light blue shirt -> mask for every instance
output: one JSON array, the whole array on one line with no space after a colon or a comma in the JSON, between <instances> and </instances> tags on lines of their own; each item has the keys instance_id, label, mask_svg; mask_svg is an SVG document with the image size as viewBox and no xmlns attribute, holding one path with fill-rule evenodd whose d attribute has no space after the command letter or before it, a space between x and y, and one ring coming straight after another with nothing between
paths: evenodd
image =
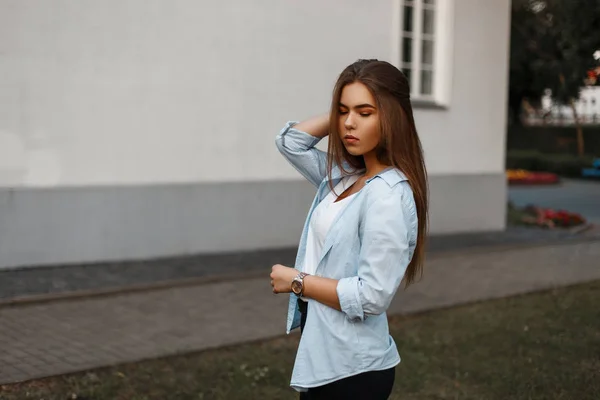
<instances>
[{"instance_id":1,"label":"light blue shirt","mask_svg":"<svg viewBox=\"0 0 600 400\"><path fill-rule=\"evenodd\" d=\"M391 368L401 361L394 341L389 332L386 312L401 282L414 253L417 237L417 213L412 191L405 175L396 168L390 167L367 181L363 189L357 193L335 219L326 237L315 275L339 280L336 288L342 312L313 300L309 300L307 321L299 344L290 385L299 392L360 373ZM294 128L295 122L288 122L275 139L278 149L295 168L318 189L304 225L294 268L302 270L305 257L308 228L313 210L330 191L326 170L327 154L314 146L321 140ZM300 313L297 306L297 296L290 293L286 333L300 326ZM331 178L335 187L342 177L341 168L334 167Z\"/></svg>"}]
</instances>

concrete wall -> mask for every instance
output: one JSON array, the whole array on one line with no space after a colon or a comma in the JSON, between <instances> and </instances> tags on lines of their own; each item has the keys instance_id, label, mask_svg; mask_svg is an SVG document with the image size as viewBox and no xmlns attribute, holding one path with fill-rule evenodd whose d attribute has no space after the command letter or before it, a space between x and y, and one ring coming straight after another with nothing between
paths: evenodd
<instances>
[{"instance_id":1,"label":"concrete wall","mask_svg":"<svg viewBox=\"0 0 600 400\"><path fill-rule=\"evenodd\" d=\"M393 21L394 1L365 2L353 0L341 2L264 0L260 2L237 0L222 2L123 0L69 0L41 1L0 0L0 267L147 257L214 251L230 251L295 245L314 190L283 160L274 147L273 138L287 119L301 119L327 110L333 83L342 68L358 58L391 59L396 28ZM451 98L448 109L417 109L416 116L431 175L433 233L503 229L506 194L503 172L509 12L510 0L485 3L475 0L455 0Z\"/></svg>"},{"instance_id":2,"label":"concrete wall","mask_svg":"<svg viewBox=\"0 0 600 400\"><path fill-rule=\"evenodd\" d=\"M93 0L15 1L1 0L0 71L1 98L0 131L19 155L12 163L13 178L4 178L0 184L18 187L47 186L130 185L150 183L246 181L297 178L273 148L273 138L287 118L300 118L326 109L334 80L343 67L358 57L388 57L390 31L387 1L371 3L345 0L344 7L324 5L322 1L237 0L224 2L123 0ZM353 29L331 29L335 24Z\"/></svg>"},{"instance_id":3,"label":"concrete wall","mask_svg":"<svg viewBox=\"0 0 600 400\"><path fill-rule=\"evenodd\" d=\"M428 109L416 109L415 117L426 153L426 161L431 178L431 228L434 233L499 230L505 229L507 192L504 170L507 111L510 16L511 2L507 0L488 2L476 0L455 0L452 51L452 76L450 105L446 110Z\"/></svg>"},{"instance_id":4,"label":"concrete wall","mask_svg":"<svg viewBox=\"0 0 600 400\"><path fill-rule=\"evenodd\" d=\"M488 2L477 0L454 0L454 12L455 16L453 40L451 98L447 111L431 109L417 109L415 116L422 141L427 153L427 165L430 173L437 175L462 174L493 174L504 173L505 135L507 108L507 102L510 12L510 0L501 0Z\"/></svg>"}]
</instances>

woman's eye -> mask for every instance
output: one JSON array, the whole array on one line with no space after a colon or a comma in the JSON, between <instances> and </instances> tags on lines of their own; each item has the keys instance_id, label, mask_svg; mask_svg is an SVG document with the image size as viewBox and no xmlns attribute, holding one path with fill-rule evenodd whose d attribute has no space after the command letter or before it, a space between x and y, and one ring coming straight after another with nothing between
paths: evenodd
<instances>
[{"instance_id":1,"label":"woman's eye","mask_svg":"<svg viewBox=\"0 0 600 400\"><path fill-rule=\"evenodd\" d=\"M370 116L372 114L368 113L360 113L361 116L366 117Z\"/></svg>"},{"instance_id":2,"label":"woman's eye","mask_svg":"<svg viewBox=\"0 0 600 400\"><path fill-rule=\"evenodd\" d=\"M344 115L348 113L348 111L340 110L339 109L339 114L342 115Z\"/></svg>"}]
</instances>

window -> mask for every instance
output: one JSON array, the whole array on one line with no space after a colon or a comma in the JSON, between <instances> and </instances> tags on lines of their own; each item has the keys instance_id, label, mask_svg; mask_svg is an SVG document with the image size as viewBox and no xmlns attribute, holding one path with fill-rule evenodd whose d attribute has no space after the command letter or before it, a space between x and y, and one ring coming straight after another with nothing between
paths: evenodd
<instances>
[{"instance_id":1,"label":"window","mask_svg":"<svg viewBox=\"0 0 600 400\"><path fill-rule=\"evenodd\" d=\"M417 101L446 106L449 101L449 93L450 71L451 63L449 58L452 42L451 36L452 32L452 10L451 6L452 0L397 0L397 18L399 30L399 42L396 49L398 64L409 80L411 88L411 97Z\"/></svg>"}]
</instances>

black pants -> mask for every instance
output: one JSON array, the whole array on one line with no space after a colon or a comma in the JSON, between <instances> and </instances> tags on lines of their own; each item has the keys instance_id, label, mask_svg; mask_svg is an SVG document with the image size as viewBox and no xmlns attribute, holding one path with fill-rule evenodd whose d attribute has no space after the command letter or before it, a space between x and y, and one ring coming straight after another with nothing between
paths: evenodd
<instances>
[{"instance_id":1,"label":"black pants","mask_svg":"<svg viewBox=\"0 0 600 400\"><path fill-rule=\"evenodd\" d=\"M341 379L319 387L311 388L306 392L300 393L300 400L316 400L325 399L329 400L344 399L353 399L360 400L364 399L373 400L386 400L390 395L394 384L395 374L395 367L389 369L380 371L370 371L346 378ZM304 329L307 313L307 304L301 300L297 300L301 314L301 333Z\"/></svg>"}]
</instances>

